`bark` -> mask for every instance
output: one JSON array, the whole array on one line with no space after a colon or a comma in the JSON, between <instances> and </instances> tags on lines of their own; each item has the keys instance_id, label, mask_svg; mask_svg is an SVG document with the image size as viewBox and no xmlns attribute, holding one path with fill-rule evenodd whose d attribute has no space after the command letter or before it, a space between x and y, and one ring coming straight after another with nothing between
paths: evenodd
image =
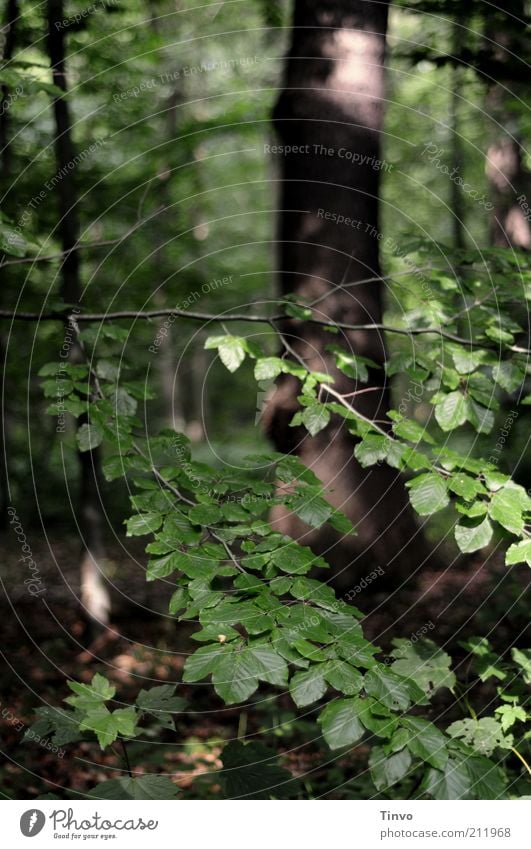
<instances>
[{"instance_id":1,"label":"bark","mask_svg":"<svg viewBox=\"0 0 531 849\"><path fill-rule=\"evenodd\" d=\"M175 335L173 325L162 317L158 323L157 337L160 341L155 357L163 405L164 426L180 431L184 431L186 422L183 401L184 395L182 377L176 373ZM157 193L161 209L154 222L155 238L157 245L154 259L162 280L169 280L173 273L173 268L166 246L169 236L173 231L173 215L171 211L171 184L176 172L172 170L171 162L167 162L165 168L162 164L158 175ZM179 81L173 87L167 100L165 111L166 134L169 141L173 140L177 134L178 108L183 96ZM150 28L158 35L161 28L157 5L149 1L147 7L150 18ZM164 309L167 305L166 289L161 287L156 290L154 297L155 304Z\"/></svg>"},{"instance_id":2,"label":"bark","mask_svg":"<svg viewBox=\"0 0 531 849\"><path fill-rule=\"evenodd\" d=\"M531 232L528 209L531 183L530 176L524 167L522 157L522 148L519 138L519 129L513 115L508 107L506 94L499 86L492 88L487 98L488 111L498 125L487 151L486 171L491 191L491 199L493 206L490 237L492 245L496 247L513 247L527 250L531 249Z\"/></svg>"},{"instance_id":3,"label":"bark","mask_svg":"<svg viewBox=\"0 0 531 849\"><path fill-rule=\"evenodd\" d=\"M525 103L527 91L522 89L518 81L510 78L490 85L486 97L486 110L491 120L491 140L487 151L486 172L491 190L491 199L494 206L491 222L491 245L498 247L513 247L527 250L531 249L531 230L529 218L529 197L531 186L530 176L523 164L520 121L518 113L513 107L522 107L517 101L519 93ZM516 62L525 65L525 13L523 2L512 0L502 6L509 15L504 21L505 29L494 25L487 19L486 36L501 69L513 67Z\"/></svg>"},{"instance_id":4,"label":"bark","mask_svg":"<svg viewBox=\"0 0 531 849\"><path fill-rule=\"evenodd\" d=\"M8 463L9 441L9 421L6 400L10 396L10 392L2 391L2 411L0 427L0 528L5 529L8 523L7 510L9 503L9 468ZM5 84L1 86L0 109L0 144L2 168L2 194L5 198L10 189L12 170L9 124L9 88ZM3 50L2 61L4 66L8 65L13 56L16 40L16 25L19 15L18 0L8 0L5 11L5 15L2 28L3 39ZM6 382L6 367L7 351L3 333L0 337L0 366L4 379L3 390L8 389ZM2 279L4 291L7 287L8 270L4 269Z\"/></svg>"},{"instance_id":5,"label":"bark","mask_svg":"<svg viewBox=\"0 0 531 849\"><path fill-rule=\"evenodd\" d=\"M380 147L385 89L384 74L387 4L360 0L295 0L292 44L287 58L283 88L274 111L274 125L284 152L279 155L282 186L279 244L280 287L283 293L294 292L308 300L321 299L313 314L320 318L355 323L381 322L382 315L382 286L379 282L357 285L359 281L380 275L378 214L380 173L383 166ZM297 409L298 382L288 377L280 381L264 416L265 426L280 451L296 453L322 480L331 502L343 509L358 528L358 536L342 539L332 532L310 531L296 517L279 508L272 515L276 528L326 553L337 574L346 569L342 583L376 565L389 567L388 578L407 575L427 554L415 522L399 475L385 465L363 470L353 457L355 441L338 419L314 438L288 425ZM373 370L368 384L361 386L337 372L325 347L333 342L382 364L386 360L385 340L376 332L350 332L339 338L296 320L288 320L281 329L291 345L312 369L333 373L337 390L348 394L359 388L375 389L352 399L359 411L373 419L384 420L389 404L389 390L382 370ZM349 224L337 223L339 215L350 220ZM299 153L285 151L298 145Z\"/></svg>"},{"instance_id":6,"label":"bark","mask_svg":"<svg viewBox=\"0 0 531 849\"><path fill-rule=\"evenodd\" d=\"M78 453L80 472L79 512L82 547L80 556L81 588L81 605L92 624L103 626L109 622L110 599L103 575L106 554L103 535L103 518L101 504L101 461L99 449ZM65 302L74 306L80 303L81 289L80 251L72 250L79 238L79 229L76 182L72 163L75 158L75 149L72 138L70 108L66 98L58 97L52 102L55 121L55 148L57 169L63 176L57 190L58 196L60 220L58 230L60 235L62 250L67 252L61 266L62 285L61 292ZM56 25L65 18L62 0L48 0L48 46L54 84L66 92L67 84L65 61L65 29ZM77 343L71 347L70 355L73 360L81 358L82 354Z\"/></svg>"},{"instance_id":7,"label":"bark","mask_svg":"<svg viewBox=\"0 0 531 849\"><path fill-rule=\"evenodd\" d=\"M0 147L1 151L4 181L11 170L11 163L9 137L8 129L9 121L9 88L5 83L1 87L0 110ZM2 61L4 66L8 64L12 58L15 45L16 33L16 25L19 15L18 0L8 0L5 11L5 16L2 29L3 39L3 50Z\"/></svg>"},{"instance_id":8,"label":"bark","mask_svg":"<svg viewBox=\"0 0 531 849\"><path fill-rule=\"evenodd\" d=\"M452 169L456 169L456 173L462 176L464 163L461 133L460 108L462 100L462 69L457 65L453 65L450 72L451 90L449 96L449 110L451 165ZM452 214L452 224L453 246L458 249L465 248L465 239L464 235L465 227L465 206L462 191L456 180L450 180L450 207ZM452 50L455 55L459 48L459 30L455 21L452 24Z\"/></svg>"}]
</instances>

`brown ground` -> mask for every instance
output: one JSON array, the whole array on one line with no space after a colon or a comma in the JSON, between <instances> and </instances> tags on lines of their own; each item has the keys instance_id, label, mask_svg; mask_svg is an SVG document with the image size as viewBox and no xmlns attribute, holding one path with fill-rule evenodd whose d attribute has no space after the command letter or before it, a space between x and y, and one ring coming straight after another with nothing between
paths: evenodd
<instances>
[{"instance_id":1,"label":"brown ground","mask_svg":"<svg viewBox=\"0 0 531 849\"><path fill-rule=\"evenodd\" d=\"M0 689L0 736L4 757L0 767L0 790L7 797L28 798L68 788L82 793L98 782L122 774L123 764L120 752L101 753L96 745L85 743L67 748L64 759L38 745L22 744L23 731L32 721L34 709L44 704L58 705L67 694L66 678L88 680L99 670L116 684L118 697L127 703L142 686L179 681L186 656L198 644L189 641L191 626L179 623L165 614L172 584L163 582L145 583L141 542L126 553L117 545L111 549L110 576L114 583L112 628L105 634L97 634L87 627L78 607L77 543L55 540L32 543L34 559L39 565L47 591L40 599L30 596L23 585L19 550L5 545L1 607L3 668ZM388 596L376 584L353 600L361 608L374 607L366 622L367 634L380 645L388 646L391 635L408 637L422 631L441 645L446 646L459 666L465 656L457 641L476 634L489 634L499 652L522 640L521 633L527 620L524 602L514 602L526 587L527 576L524 570L509 572L497 556L486 563L472 560L446 571L424 573L417 584ZM193 776L219 768L220 742L243 730L247 735L289 719L277 744L287 752L288 766L298 775L311 774L315 793L322 772L330 772L325 750L313 743L310 723L296 725L305 731L299 738L289 725L293 715L289 700L281 697L274 708L266 698L258 712L241 715L240 709L226 709L207 685L181 686L180 694L188 698L192 709L179 719L176 732L165 731L161 740L135 745L131 753L136 771L170 773L186 793ZM190 795L215 796L219 788L214 778L201 789L197 783ZM344 771L350 764L343 759L339 765Z\"/></svg>"}]
</instances>

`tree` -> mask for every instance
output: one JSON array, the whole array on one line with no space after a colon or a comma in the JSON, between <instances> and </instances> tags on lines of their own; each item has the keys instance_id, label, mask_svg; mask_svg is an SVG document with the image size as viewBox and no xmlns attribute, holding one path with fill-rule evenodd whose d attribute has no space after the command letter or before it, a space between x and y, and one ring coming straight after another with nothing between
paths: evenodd
<instances>
[{"instance_id":1,"label":"tree","mask_svg":"<svg viewBox=\"0 0 531 849\"><path fill-rule=\"evenodd\" d=\"M9 87L4 83L1 87L0 116L0 145L2 168L2 196L8 191L11 174L11 155L9 139ZM7 524L8 491L9 487L8 456L8 448L9 439L7 418L4 413L3 399L5 394L2 392L2 417L0 429L0 527L5 528ZM11 61L15 47L16 29L19 12L17 0L9 0L6 6L4 21L2 29L2 61L4 65ZM3 334L0 337L0 360L2 364L2 370L5 376L6 354L5 340Z\"/></svg>"},{"instance_id":2,"label":"tree","mask_svg":"<svg viewBox=\"0 0 531 849\"><path fill-rule=\"evenodd\" d=\"M526 94L518 83L519 74L515 71L520 66L523 72L525 65L526 45L524 4L519 0L510 0L502 5L503 13L487 17L485 23L485 37L488 47L498 61L497 77L487 80L486 110L491 120L491 137L487 152L486 170L494 206L491 224L491 241L494 246L531 249L531 233L528 202L530 179L523 162L522 148L521 113Z\"/></svg>"},{"instance_id":3,"label":"tree","mask_svg":"<svg viewBox=\"0 0 531 849\"><path fill-rule=\"evenodd\" d=\"M103 538L103 519L100 498L101 476L101 460L99 447L78 452L81 479L79 496L80 526L82 545L80 560L81 582L81 603L92 624L107 624L110 605L109 594L101 575L105 558L105 548ZM81 297L80 255L76 249L79 238L78 203L74 173L75 157L69 104L65 96L54 98L53 107L55 122L55 144L57 171L61 176L61 189L58 194L60 218L58 228L64 258L61 263L61 293L65 303L79 308ZM67 93L65 49L64 9L62 0L48 0L48 45L54 85ZM76 361L84 357L75 326L67 325L72 343L70 347L70 359Z\"/></svg>"},{"instance_id":4,"label":"tree","mask_svg":"<svg viewBox=\"0 0 531 849\"><path fill-rule=\"evenodd\" d=\"M385 92L384 69L388 4L341 0L295 0L291 48L287 57L283 89L274 110L274 125L280 139L281 211L278 239L281 290L311 304L314 317L364 325L381 322L383 289L380 275L378 205L380 172L391 167L381 159L381 138ZM407 571L425 555L399 476L386 466L364 471L353 457L355 440L337 418L315 438L308 437L303 429L289 427L298 406L296 379L286 375L281 379L264 418L267 429L280 451L296 453L322 480L332 502L343 509L358 528L358 537L346 539L314 532L306 537L303 523L284 509L276 509L273 522L284 532L304 539L321 551L333 546L333 561L338 570L355 564L401 566ZM385 420L390 391L379 368L387 357L382 333L359 330L345 332L339 340L323 330L293 318L283 324L284 337L294 352L315 370L332 373L342 394L363 392L353 398L356 408L371 420ZM326 349L338 340L348 353L370 360L367 384L355 379L356 360L340 374Z\"/></svg>"}]
</instances>

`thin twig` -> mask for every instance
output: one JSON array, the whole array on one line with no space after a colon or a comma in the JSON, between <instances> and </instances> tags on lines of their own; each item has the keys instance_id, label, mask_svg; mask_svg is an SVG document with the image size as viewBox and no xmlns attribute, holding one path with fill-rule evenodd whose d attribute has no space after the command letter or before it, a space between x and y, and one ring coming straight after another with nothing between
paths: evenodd
<instances>
[{"instance_id":1,"label":"thin twig","mask_svg":"<svg viewBox=\"0 0 531 849\"><path fill-rule=\"evenodd\" d=\"M165 209L164 207L159 207L143 219L138 221L128 230L123 234L117 238L85 243L79 242L70 248L50 255L20 258L13 260L0 260L0 268L17 265L32 264L56 260L64 260L74 251L104 247L117 245L131 236L138 228L142 226Z\"/></svg>"},{"instance_id":2,"label":"thin twig","mask_svg":"<svg viewBox=\"0 0 531 849\"><path fill-rule=\"evenodd\" d=\"M124 739L120 737L120 741L126 765L127 771L130 777L134 778L133 772L132 772L128 754L126 746Z\"/></svg>"},{"instance_id":3,"label":"thin twig","mask_svg":"<svg viewBox=\"0 0 531 849\"><path fill-rule=\"evenodd\" d=\"M75 319L79 323L105 322L124 319L147 320L167 316L175 316L192 321L215 322L239 322L262 323L273 325L291 320L284 315L265 316L253 314L217 314L193 312L171 308L166 308L147 311L126 310L109 313L96 313L76 314ZM361 331L374 331L397 334L410 337L420 335L437 335L441 338L471 347L498 350L496 346L487 346L485 343L464 338L435 327L421 328L401 328L381 323L357 324L308 318L305 322L318 326L329 327L356 332ZM34 322L49 321L64 321L69 316L63 312L38 313L28 312L14 312L7 310L0 310L0 319ZM531 349L513 345L506 348L512 352L531 355Z\"/></svg>"}]
</instances>

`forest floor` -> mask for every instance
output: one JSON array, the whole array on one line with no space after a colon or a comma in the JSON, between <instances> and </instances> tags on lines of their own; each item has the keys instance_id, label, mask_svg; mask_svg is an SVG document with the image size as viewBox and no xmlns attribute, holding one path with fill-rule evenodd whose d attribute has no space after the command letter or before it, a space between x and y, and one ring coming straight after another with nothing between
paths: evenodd
<instances>
[{"instance_id":1,"label":"forest floor","mask_svg":"<svg viewBox=\"0 0 531 849\"><path fill-rule=\"evenodd\" d=\"M126 554L117 543L110 549L109 570L113 606L112 623L106 634L95 634L87 625L78 607L79 579L76 568L78 543L58 539L42 540L40 547L34 546L33 557L39 566L47 593L33 598L24 586L21 574L20 550L6 542L2 571L4 576L1 608L3 665L0 687L0 735L3 757L0 767L0 792L8 798L34 798L44 793L55 793L63 799L65 790L83 794L99 782L125 774L120 751L101 752L96 744L84 743L68 746L64 756L21 740L39 705L59 706L68 693L66 679L89 680L99 671L115 683L119 700L128 703L142 687L180 681L186 656L198 645L189 639L194 627L177 621L166 614L171 582L145 583L143 546ZM216 775L222 743L238 735L264 734L285 756L286 765L303 781L307 795L350 798L358 777L363 775L364 746L357 746L349 757L332 756L317 737L312 710L301 719L288 697L264 699L249 713L238 708L227 709L208 685L179 685L179 693L189 700L190 710L177 717L176 732L165 731L155 740L129 744L135 773L169 773L187 797L217 798L220 790ZM364 611L370 603L372 610L364 622L367 636L386 649L392 637L414 638L424 634L449 651L458 667L465 662L466 653L459 642L473 635L488 635L498 652L519 643L528 618L522 601L507 608L507 600L522 597L528 579L524 572L508 572L500 556L484 561L471 559L448 570L423 571L417 584L391 594L359 594L353 602ZM459 717L453 700L437 695L433 705L434 716L444 714L445 724ZM492 696L487 686L483 698Z\"/></svg>"}]
</instances>

